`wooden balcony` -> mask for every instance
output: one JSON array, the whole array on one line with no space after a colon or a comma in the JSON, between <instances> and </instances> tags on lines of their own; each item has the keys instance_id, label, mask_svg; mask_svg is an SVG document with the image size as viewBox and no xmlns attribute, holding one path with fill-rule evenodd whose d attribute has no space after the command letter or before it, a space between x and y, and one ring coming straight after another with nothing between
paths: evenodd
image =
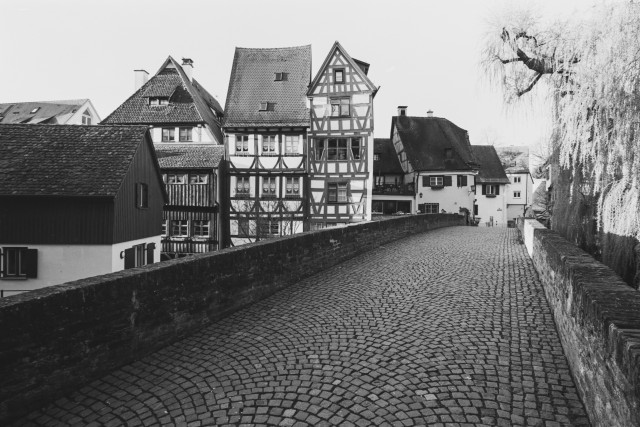
<instances>
[{"instance_id":1,"label":"wooden balcony","mask_svg":"<svg viewBox=\"0 0 640 427\"><path fill-rule=\"evenodd\" d=\"M169 204L176 206L213 206L215 202L215 198L213 196L213 189L211 184L166 184L166 189L169 199Z\"/></svg>"},{"instance_id":2,"label":"wooden balcony","mask_svg":"<svg viewBox=\"0 0 640 427\"><path fill-rule=\"evenodd\" d=\"M411 196L415 195L415 190L413 182L408 184L397 184L399 185L391 184L383 184L374 186L372 191L373 195L406 195Z\"/></svg>"}]
</instances>

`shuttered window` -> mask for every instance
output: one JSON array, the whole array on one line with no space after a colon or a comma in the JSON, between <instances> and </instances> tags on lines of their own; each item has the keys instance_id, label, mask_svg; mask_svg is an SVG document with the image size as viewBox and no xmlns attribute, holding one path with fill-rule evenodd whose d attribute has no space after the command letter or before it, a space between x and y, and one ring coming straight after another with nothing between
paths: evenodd
<instances>
[{"instance_id":1,"label":"shuttered window","mask_svg":"<svg viewBox=\"0 0 640 427\"><path fill-rule=\"evenodd\" d=\"M142 244L135 245L129 248L124 251L124 268L126 269L138 267L154 263L155 243L151 243L147 244L142 243Z\"/></svg>"},{"instance_id":2,"label":"shuttered window","mask_svg":"<svg viewBox=\"0 0 640 427\"><path fill-rule=\"evenodd\" d=\"M0 266L0 278L37 278L38 270L38 250L25 247L1 247Z\"/></svg>"},{"instance_id":3,"label":"shuttered window","mask_svg":"<svg viewBox=\"0 0 640 427\"><path fill-rule=\"evenodd\" d=\"M467 185L467 176L465 175L457 175L457 186L460 187L466 187Z\"/></svg>"}]
</instances>

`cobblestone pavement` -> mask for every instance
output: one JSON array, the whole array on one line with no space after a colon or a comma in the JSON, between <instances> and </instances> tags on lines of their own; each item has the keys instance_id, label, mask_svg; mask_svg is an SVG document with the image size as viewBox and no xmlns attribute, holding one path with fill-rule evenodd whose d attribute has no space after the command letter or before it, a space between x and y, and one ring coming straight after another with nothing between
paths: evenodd
<instances>
[{"instance_id":1,"label":"cobblestone pavement","mask_svg":"<svg viewBox=\"0 0 640 427\"><path fill-rule=\"evenodd\" d=\"M226 424L281 425L409 426L414 425L520 425L535 426L588 425L588 420L574 384L546 300L523 246L517 243L514 229L460 227L437 230L392 243L303 281L138 362L128 365L23 419L21 423L44 425L222 425Z\"/></svg>"}]
</instances>

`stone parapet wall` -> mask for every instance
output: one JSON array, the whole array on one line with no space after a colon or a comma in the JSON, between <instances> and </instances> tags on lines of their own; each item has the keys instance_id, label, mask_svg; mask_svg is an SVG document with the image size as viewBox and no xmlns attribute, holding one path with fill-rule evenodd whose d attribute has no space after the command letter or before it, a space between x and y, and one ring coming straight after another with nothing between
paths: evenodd
<instances>
[{"instance_id":1,"label":"stone parapet wall","mask_svg":"<svg viewBox=\"0 0 640 427\"><path fill-rule=\"evenodd\" d=\"M391 241L433 229L464 224L464 218L454 214L406 215L396 218L310 232L165 262L41 289L0 300L0 421L11 420L126 363L130 362L184 337L208 323L220 319L245 306L268 296L306 277Z\"/></svg>"},{"instance_id":2,"label":"stone parapet wall","mask_svg":"<svg viewBox=\"0 0 640 427\"><path fill-rule=\"evenodd\" d=\"M631 426L640 425L640 293L630 287L610 269L554 232L545 228L535 220L525 220L523 233L525 244L538 273L554 316L571 369L592 423L597 426Z\"/></svg>"}]
</instances>

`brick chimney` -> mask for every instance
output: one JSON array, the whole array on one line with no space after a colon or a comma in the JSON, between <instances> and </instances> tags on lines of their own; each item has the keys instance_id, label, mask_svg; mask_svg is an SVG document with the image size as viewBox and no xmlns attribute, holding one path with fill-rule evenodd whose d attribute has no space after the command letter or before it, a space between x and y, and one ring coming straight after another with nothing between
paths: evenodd
<instances>
[{"instance_id":1,"label":"brick chimney","mask_svg":"<svg viewBox=\"0 0 640 427\"><path fill-rule=\"evenodd\" d=\"M407 114L407 106L398 106L398 116L406 116Z\"/></svg>"},{"instance_id":2,"label":"brick chimney","mask_svg":"<svg viewBox=\"0 0 640 427\"><path fill-rule=\"evenodd\" d=\"M142 70L134 70L135 82L135 89L136 91L142 87L148 80L149 73L145 70L140 69Z\"/></svg>"},{"instance_id":3,"label":"brick chimney","mask_svg":"<svg viewBox=\"0 0 640 427\"><path fill-rule=\"evenodd\" d=\"M186 75L189 79L191 81L193 77L193 60L189 58L183 58L182 61L182 67Z\"/></svg>"},{"instance_id":4,"label":"brick chimney","mask_svg":"<svg viewBox=\"0 0 640 427\"><path fill-rule=\"evenodd\" d=\"M432 111L431 109L427 111L427 117L433 117L433 109Z\"/></svg>"}]
</instances>

